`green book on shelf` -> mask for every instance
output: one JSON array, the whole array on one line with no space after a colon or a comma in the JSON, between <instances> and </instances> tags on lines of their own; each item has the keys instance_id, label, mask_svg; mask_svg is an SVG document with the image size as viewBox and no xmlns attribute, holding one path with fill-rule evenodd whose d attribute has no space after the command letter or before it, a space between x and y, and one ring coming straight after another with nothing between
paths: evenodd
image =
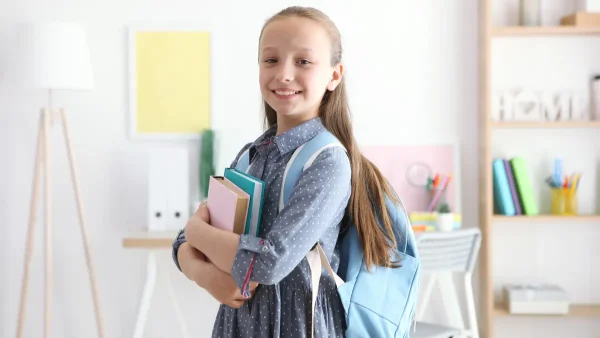
<instances>
[{"instance_id":1,"label":"green book on shelf","mask_svg":"<svg viewBox=\"0 0 600 338\"><path fill-rule=\"evenodd\" d=\"M538 209L537 204L534 197L533 190L524 159L519 157L517 157L510 160L511 167L513 172L515 184L521 201L524 215L538 215Z\"/></svg>"}]
</instances>

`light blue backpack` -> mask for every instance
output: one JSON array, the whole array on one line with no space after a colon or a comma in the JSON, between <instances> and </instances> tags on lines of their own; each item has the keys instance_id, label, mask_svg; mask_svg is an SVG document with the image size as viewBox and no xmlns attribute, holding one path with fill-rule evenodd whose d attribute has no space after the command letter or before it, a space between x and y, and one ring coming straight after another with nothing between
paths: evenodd
<instances>
[{"instance_id":1,"label":"light blue backpack","mask_svg":"<svg viewBox=\"0 0 600 338\"><path fill-rule=\"evenodd\" d=\"M402 206L395 205L388 197L385 204L392 221L393 230L397 240L397 252L391 254L394 261L399 261L402 267L390 268L378 266L371 267L371 271L367 271L364 259L364 253L358 237L356 227L352 224L340 238L340 264L337 275L332 269L322 248L318 243L307 256L312 275L313 290L318 290L322 267L334 278L338 287L338 291L345 310L347 327L346 338L386 337L395 338L408 338L415 314L420 276L420 267L414 234L407 215ZM325 131L296 149L285 169L279 207L280 211L288 201L303 171L307 169L321 152L328 147L343 146L331 132ZM248 167L248 153L241 155L237 168L246 171ZM317 292L313 292L313 314Z\"/></svg>"}]
</instances>

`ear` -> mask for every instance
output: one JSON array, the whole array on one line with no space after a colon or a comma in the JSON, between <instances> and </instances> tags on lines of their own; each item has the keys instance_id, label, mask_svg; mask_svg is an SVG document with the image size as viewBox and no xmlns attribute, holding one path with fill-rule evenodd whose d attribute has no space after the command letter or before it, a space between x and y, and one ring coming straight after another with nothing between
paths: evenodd
<instances>
[{"instance_id":1,"label":"ear","mask_svg":"<svg viewBox=\"0 0 600 338\"><path fill-rule=\"evenodd\" d=\"M334 67L333 66L332 77L326 88L330 91L336 90L335 89L341 81L343 76L344 68L343 64L340 63Z\"/></svg>"}]
</instances>

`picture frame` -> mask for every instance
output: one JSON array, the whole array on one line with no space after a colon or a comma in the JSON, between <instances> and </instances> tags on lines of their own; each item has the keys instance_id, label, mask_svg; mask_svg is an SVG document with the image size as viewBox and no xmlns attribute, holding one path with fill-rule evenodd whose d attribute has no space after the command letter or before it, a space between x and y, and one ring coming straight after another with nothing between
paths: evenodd
<instances>
[{"instance_id":1,"label":"picture frame","mask_svg":"<svg viewBox=\"0 0 600 338\"><path fill-rule=\"evenodd\" d=\"M153 24L132 24L127 27L128 71L128 130L130 139L153 140L200 140L202 132L211 128L212 120L211 108L212 104L211 71L212 50L210 30L205 27L187 24Z\"/></svg>"}]
</instances>

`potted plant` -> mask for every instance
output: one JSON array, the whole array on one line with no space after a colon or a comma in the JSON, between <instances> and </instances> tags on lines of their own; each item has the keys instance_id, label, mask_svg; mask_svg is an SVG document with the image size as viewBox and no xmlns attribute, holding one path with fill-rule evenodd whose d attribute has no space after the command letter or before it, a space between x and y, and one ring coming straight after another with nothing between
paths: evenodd
<instances>
[{"instance_id":1,"label":"potted plant","mask_svg":"<svg viewBox=\"0 0 600 338\"><path fill-rule=\"evenodd\" d=\"M202 132L201 142L200 165L200 173L199 178L201 190L201 200L207 199L209 182L211 176L215 174L214 157L214 131L209 129Z\"/></svg>"}]
</instances>

